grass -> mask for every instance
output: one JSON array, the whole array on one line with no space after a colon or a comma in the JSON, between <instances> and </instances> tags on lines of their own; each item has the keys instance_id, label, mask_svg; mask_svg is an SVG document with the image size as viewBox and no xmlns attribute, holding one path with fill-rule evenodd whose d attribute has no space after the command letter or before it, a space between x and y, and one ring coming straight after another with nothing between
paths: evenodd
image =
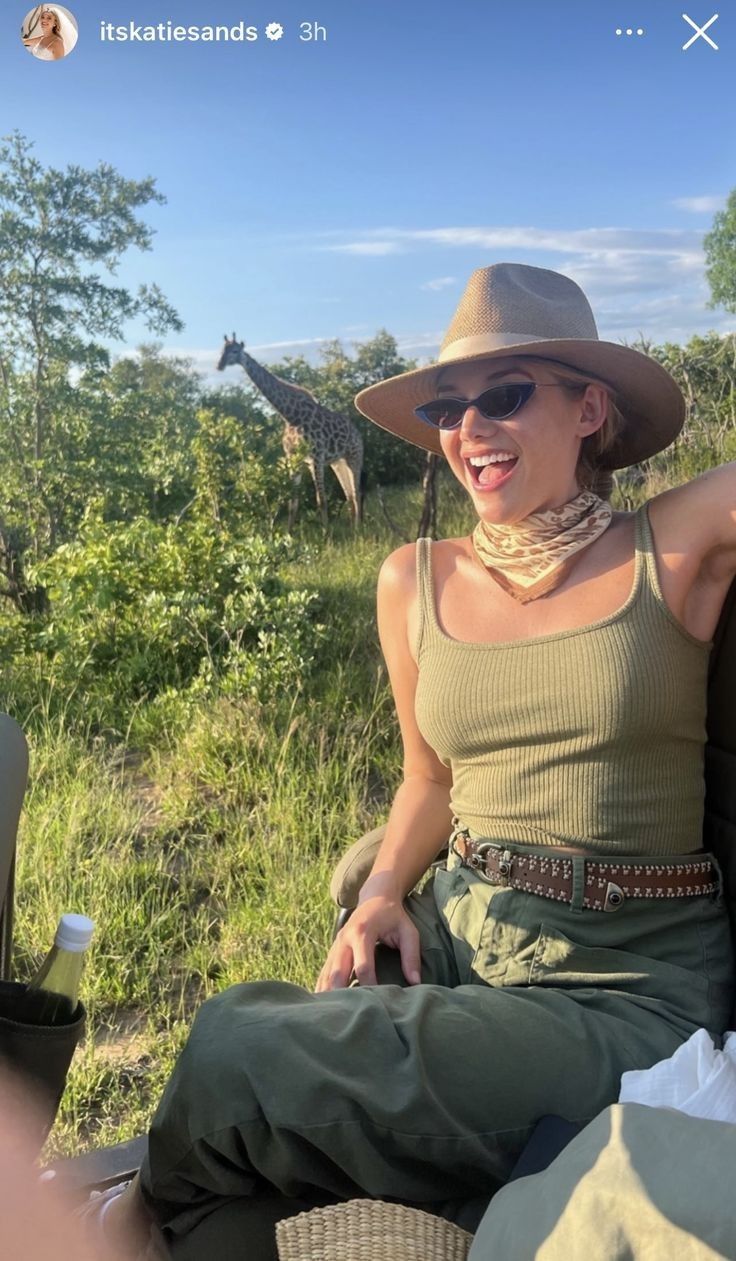
<instances>
[{"instance_id":1,"label":"grass","mask_svg":"<svg viewBox=\"0 0 736 1261\"><path fill-rule=\"evenodd\" d=\"M43 731L32 743L33 777L20 836L17 905L17 976L29 975L49 942L60 910L77 909L91 914L97 926L85 971L83 996L89 1011L89 1036L74 1065L53 1140L54 1150L66 1152L122 1139L144 1129L198 1004L214 991L236 982L272 976L312 986L330 936L333 911L328 900L329 879L338 854L372 822L365 804L377 747L382 770L388 762L390 713L383 697L368 697L362 713L351 712L347 692L342 722L327 720L315 702L297 719L276 708L268 711L229 701L202 705L189 730L171 746L127 767L118 750L90 749L60 729Z\"/></svg>"},{"instance_id":2,"label":"grass","mask_svg":"<svg viewBox=\"0 0 736 1261\"><path fill-rule=\"evenodd\" d=\"M326 537L307 520L299 528L312 547L312 562L292 567L291 582L318 590L329 635L311 678L294 680L293 693L266 705L220 697L183 710L175 703L130 716L125 742L87 729L79 722L80 698L49 704L40 699L26 725L31 747L31 777L19 836L15 976L29 977L47 950L60 912L74 909L90 914L97 925L85 967L82 996L88 1011L87 1037L75 1057L47 1155L67 1154L120 1141L145 1130L200 1002L232 983L274 976L312 988L329 945L334 917L328 886L336 861L351 843L386 816L401 764L398 734L375 626L375 584L381 561L399 542L377 501L370 499L363 533L357 538L339 515ZM386 495L390 517L411 539L421 512L420 493L414 490ZM449 490L443 495L445 534L468 512ZM55 683L39 678L39 696L49 697Z\"/></svg>"}]
</instances>

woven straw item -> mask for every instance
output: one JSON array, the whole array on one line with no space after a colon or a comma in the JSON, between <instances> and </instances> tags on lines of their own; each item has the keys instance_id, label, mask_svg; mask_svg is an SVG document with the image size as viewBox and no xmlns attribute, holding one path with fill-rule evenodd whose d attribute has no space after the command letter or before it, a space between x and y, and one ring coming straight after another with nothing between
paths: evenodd
<instances>
[{"instance_id":1,"label":"woven straw item","mask_svg":"<svg viewBox=\"0 0 736 1261\"><path fill-rule=\"evenodd\" d=\"M340 1204L312 1210L280 1221L275 1227L279 1261L466 1261L473 1236L444 1219L422 1211L377 1200L357 1199Z\"/></svg>"}]
</instances>

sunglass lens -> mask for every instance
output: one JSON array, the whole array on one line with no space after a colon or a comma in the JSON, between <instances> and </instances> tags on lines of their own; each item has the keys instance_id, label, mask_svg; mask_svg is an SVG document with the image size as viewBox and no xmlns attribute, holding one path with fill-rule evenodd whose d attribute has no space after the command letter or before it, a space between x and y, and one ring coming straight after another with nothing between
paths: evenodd
<instances>
[{"instance_id":1,"label":"sunglass lens","mask_svg":"<svg viewBox=\"0 0 736 1261\"><path fill-rule=\"evenodd\" d=\"M493 387L482 394L477 401L477 405L482 414L490 419L499 420L511 417L531 396L535 387L533 382L527 383L514 383Z\"/></svg>"},{"instance_id":2,"label":"sunglass lens","mask_svg":"<svg viewBox=\"0 0 736 1261\"><path fill-rule=\"evenodd\" d=\"M463 404L457 400L448 398L435 400L421 407L416 409L418 415L428 423L439 429L452 429L460 423L463 413Z\"/></svg>"}]
</instances>

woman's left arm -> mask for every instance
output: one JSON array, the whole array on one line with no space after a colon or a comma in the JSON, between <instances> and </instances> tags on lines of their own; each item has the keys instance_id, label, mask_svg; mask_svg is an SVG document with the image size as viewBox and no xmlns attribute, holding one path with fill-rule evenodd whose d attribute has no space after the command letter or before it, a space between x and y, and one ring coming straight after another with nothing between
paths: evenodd
<instances>
[{"instance_id":1,"label":"woman's left arm","mask_svg":"<svg viewBox=\"0 0 736 1261\"><path fill-rule=\"evenodd\" d=\"M711 577L717 581L725 581L736 576L736 462L730 462L707 471L685 484L667 492L663 496L675 501L686 522L691 544L707 567Z\"/></svg>"}]
</instances>

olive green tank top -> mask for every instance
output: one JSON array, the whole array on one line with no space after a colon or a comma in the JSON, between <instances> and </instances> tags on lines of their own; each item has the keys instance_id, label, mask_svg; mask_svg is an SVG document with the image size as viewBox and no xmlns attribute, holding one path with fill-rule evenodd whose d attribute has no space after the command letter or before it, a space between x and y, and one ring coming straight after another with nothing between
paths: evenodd
<instances>
[{"instance_id":1,"label":"olive green tank top","mask_svg":"<svg viewBox=\"0 0 736 1261\"><path fill-rule=\"evenodd\" d=\"M420 618L417 649L419 671L415 714L421 733L453 775L451 806L460 822L478 836L533 845L575 845L597 854L670 854L691 852L701 847L704 797L704 759L707 669L711 643L692 637L671 613L661 594L646 504L635 516L636 559L632 591L619 611L583 627L505 643L465 643L449 637L439 626L434 600L431 539L417 542L417 571Z\"/></svg>"}]
</instances>

